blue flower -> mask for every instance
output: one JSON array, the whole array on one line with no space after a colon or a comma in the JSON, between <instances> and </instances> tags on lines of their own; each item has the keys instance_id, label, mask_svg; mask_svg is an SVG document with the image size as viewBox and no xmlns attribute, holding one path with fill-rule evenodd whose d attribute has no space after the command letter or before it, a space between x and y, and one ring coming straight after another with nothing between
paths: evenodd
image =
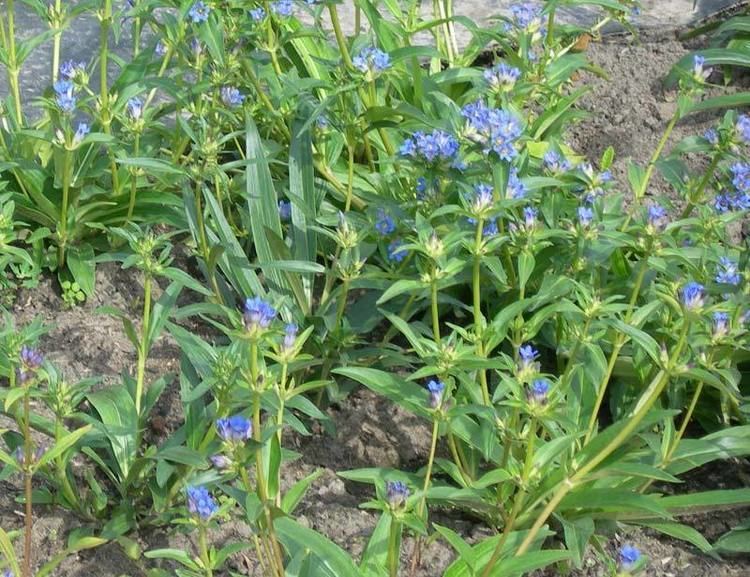
<instances>
[{"instance_id":1,"label":"blue flower","mask_svg":"<svg viewBox=\"0 0 750 577\"><path fill-rule=\"evenodd\" d=\"M131 119L136 121L142 118L143 112L143 102L138 98L132 98L127 101L126 108L128 115Z\"/></svg>"},{"instance_id":2,"label":"blue flower","mask_svg":"<svg viewBox=\"0 0 750 577\"><path fill-rule=\"evenodd\" d=\"M77 76L85 74L86 71L84 62L77 62L77 63L72 60L69 60L61 64L59 71L60 71L60 75L69 80L74 80Z\"/></svg>"},{"instance_id":3,"label":"blue flower","mask_svg":"<svg viewBox=\"0 0 750 577\"><path fill-rule=\"evenodd\" d=\"M669 221L667 212L665 208L659 205L652 205L648 207L647 214L647 220L648 226L656 232L660 232L665 229Z\"/></svg>"},{"instance_id":4,"label":"blue flower","mask_svg":"<svg viewBox=\"0 0 750 577\"><path fill-rule=\"evenodd\" d=\"M527 193L527 189L524 183L519 179L517 168L512 167L509 173L508 183L507 185L506 194L509 199L520 199L525 197Z\"/></svg>"},{"instance_id":5,"label":"blue flower","mask_svg":"<svg viewBox=\"0 0 750 577\"><path fill-rule=\"evenodd\" d=\"M548 380L541 378L543 379L535 379L531 384L527 390L527 399L531 402L541 405L545 404L547 402L547 398L550 388L550 384Z\"/></svg>"},{"instance_id":6,"label":"blue flower","mask_svg":"<svg viewBox=\"0 0 750 577\"><path fill-rule=\"evenodd\" d=\"M209 18L210 8L201 0L196 1L188 11L188 15L193 23L199 23L206 22Z\"/></svg>"},{"instance_id":7,"label":"blue flower","mask_svg":"<svg viewBox=\"0 0 750 577\"><path fill-rule=\"evenodd\" d=\"M386 70L391 67L391 63L389 54L375 47L366 47L356 56L352 60L353 66L362 73L368 75L372 78L376 77Z\"/></svg>"},{"instance_id":8,"label":"blue flower","mask_svg":"<svg viewBox=\"0 0 750 577\"><path fill-rule=\"evenodd\" d=\"M493 198L493 186L483 183L481 183L474 186L474 196L471 202L470 209L471 213L476 217L481 218L485 216L488 211L492 208L494 199ZM473 224L476 220L470 218L470 222Z\"/></svg>"},{"instance_id":9,"label":"blue flower","mask_svg":"<svg viewBox=\"0 0 750 577\"><path fill-rule=\"evenodd\" d=\"M396 229L396 225L392 217L386 213L385 209L379 208L377 211L377 217L375 223L375 228L381 236L387 236L393 233Z\"/></svg>"},{"instance_id":10,"label":"blue flower","mask_svg":"<svg viewBox=\"0 0 750 577\"><path fill-rule=\"evenodd\" d=\"M298 332L299 329L297 325L293 323L288 323L285 327L284 337L282 345L283 349L288 351L293 349L295 345Z\"/></svg>"},{"instance_id":11,"label":"blue flower","mask_svg":"<svg viewBox=\"0 0 750 577\"><path fill-rule=\"evenodd\" d=\"M207 489L202 486L188 486L186 491L187 495L187 500L188 510L191 514L196 516L201 520L205 521L211 518L218 510L218 505Z\"/></svg>"},{"instance_id":12,"label":"blue flower","mask_svg":"<svg viewBox=\"0 0 750 577\"><path fill-rule=\"evenodd\" d=\"M268 328L277 315L277 311L270 304L259 297L247 298L244 305L244 310L243 321L247 330L253 332Z\"/></svg>"},{"instance_id":13,"label":"blue flower","mask_svg":"<svg viewBox=\"0 0 750 577\"><path fill-rule=\"evenodd\" d=\"M230 468L232 465L232 461L229 457L220 454L216 454L209 457L209 459L214 467L217 469L222 470Z\"/></svg>"},{"instance_id":14,"label":"blue flower","mask_svg":"<svg viewBox=\"0 0 750 577\"><path fill-rule=\"evenodd\" d=\"M511 113L502 109L489 109L481 100L463 107L462 114L467 121L466 130L467 137L481 145L485 154L493 152L502 160L511 161L517 154L515 143L521 135L523 130L519 120Z\"/></svg>"},{"instance_id":15,"label":"blue flower","mask_svg":"<svg viewBox=\"0 0 750 577\"><path fill-rule=\"evenodd\" d=\"M621 567L626 570L631 568L641 559L641 552L635 547L626 544L619 550L619 562Z\"/></svg>"},{"instance_id":16,"label":"blue flower","mask_svg":"<svg viewBox=\"0 0 750 577\"><path fill-rule=\"evenodd\" d=\"M571 163L559 153L551 149L550 151L546 152L543 158L543 168L553 174L559 174L568 171L571 167Z\"/></svg>"},{"instance_id":17,"label":"blue flower","mask_svg":"<svg viewBox=\"0 0 750 577\"><path fill-rule=\"evenodd\" d=\"M154 50L157 55L162 57L166 55L168 51L166 44L161 40L159 40L155 46Z\"/></svg>"},{"instance_id":18,"label":"blue flower","mask_svg":"<svg viewBox=\"0 0 750 577\"><path fill-rule=\"evenodd\" d=\"M434 165L444 163L455 164L457 160L457 156L459 149L459 143L453 136L443 131L437 130L430 133L425 133L421 131L415 132L411 137L406 139L402 144L400 148L400 155L407 157L423 162L428 165Z\"/></svg>"},{"instance_id":19,"label":"blue flower","mask_svg":"<svg viewBox=\"0 0 750 577\"><path fill-rule=\"evenodd\" d=\"M222 440L228 443L242 443L252 437L253 431L252 422L246 418L240 415L236 415L228 418L223 418L216 421L217 432Z\"/></svg>"},{"instance_id":20,"label":"blue flower","mask_svg":"<svg viewBox=\"0 0 750 577\"><path fill-rule=\"evenodd\" d=\"M512 89L521 75L520 69L509 65L502 61L491 68L484 71L483 75L485 80L489 84L491 89L498 92L508 92Z\"/></svg>"},{"instance_id":21,"label":"blue flower","mask_svg":"<svg viewBox=\"0 0 750 577\"><path fill-rule=\"evenodd\" d=\"M292 214L292 207L290 202L283 200L278 200L278 206L279 216L282 221L290 221Z\"/></svg>"},{"instance_id":22,"label":"blue flower","mask_svg":"<svg viewBox=\"0 0 750 577\"><path fill-rule=\"evenodd\" d=\"M204 50L202 42L199 39L195 38L190 43L191 50L196 58L200 57Z\"/></svg>"},{"instance_id":23,"label":"blue flower","mask_svg":"<svg viewBox=\"0 0 750 577\"><path fill-rule=\"evenodd\" d=\"M395 263L400 263L404 260L407 255L407 251L404 247L403 249L404 243L402 240L396 239L391 242L387 247L387 256L389 260Z\"/></svg>"},{"instance_id":24,"label":"blue flower","mask_svg":"<svg viewBox=\"0 0 750 577\"><path fill-rule=\"evenodd\" d=\"M721 311L714 312L712 317L713 331L713 335L718 338L727 334L729 330L729 317L728 313Z\"/></svg>"},{"instance_id":25,"label":"blue flower","mask_svg":"<svg viewBox=\"0 0 750 577\"><path fill-rule=\"evenodd\" d=\"M705 290L704 286L696 282L688 282L681 290L681 300L683 304L688 310L697 311L704 305L705 299Z\"/></svg>"},{"instance_id":26,"label":"blue flower","mask_svg":"<svg viewBox=\"0 0 750 577\"><path fill-rule=\"evenodd\" d=\"M539 363L535 360L539 358L540 354L532 345L528 344L519 347L518 354L519 358L518 367L519 372L539 370Z\"/></svg>"},{"instance_id":27,"label":"blue flower","mask_svg":"<svg viewBox=\"0 0 750 577\"><path fill-rule=\"evenodd\" d=\"M486 221L483 228L482 234L484 238L495 236L499 234L499 231L496 219L493 218Z\"/></svg>"},{"instance_id":28,"label":"blue flower","mask_svg":"<svg viewBox=\"0 0 750 577\"><path fill-rule=\"evenodd\" d=\"M720 284L727 284L735 286L739 285L741 281L741 276L739 273L738 263L727 257L721 257L720 260L715 277L715 281Z\"/></svg>"},{"instance_id":29,"label":"blue flower","mask_svg":"<svg viewBox=\"0 0 750 577\"><path fill-rule=\"evenodd\" d=\"M693 58L693 67L692 71L694 80L702 84L711 74L712 70L709 68L705 70L705 57L697 54Z\"/></svg>"},{"instance_id":30,"label":"blue flower","mask_svg":"<svg viewBox=\"0 0 750 577\"><path fill-rule=\"evenodd\" d=\"M535 227L537 223L536 221L538 212L533 206L528 206L523 208L524 223L525 229L531 229Z\"/></svg>"},{"instance_id":31,"label":"blue flower","mask_svg":"<svg viewBox=\"0 0 750 577\"><path fill-rule=\"evenodd\" d=\"M59 80L53 86L56 96L55 100L57 105L63 113L72 113L75 109L77 101L76 97L74 94L74 87L73 83L67 80Z\"/></svg>"},{"instance_id":32,"label":"blue flower","mask_svg":"<svg viewBox=\"0 0 750 577\"><path fill-rule=\"evenodd\" d=\"M77 127L76 131L73 137L73 144L77 146L82 142L86 135L90 133L90 126L84 122L80 122Z\"/></svg>"},{"instance_id":33,"label":"blue flower","mask_svg":"<svg viewBox=\"0 0 750 577\"><path fill-rule=\"evenodd\" d=\"M541 26L542 8L541 6L528 2L512 5L510 9L512 17L513 24L520 29L525 30L530 30L535 27Z\"/></svg>"},{"instance_id":34,"label":"blue flower","mask_svg":"<svg viewBox=\"0 0 750 577\"><path fill-rule=\"evenodd\" d=\"M442 381L436 380L430 380L427 384L427 388L430 394L430 407L434 409L438 408L442 403L442 398L445 387L445 385Z\"/></svg>"},{"instance_id":35,"label":"blue flower","mask_svg":"<svg viewBox=\"0 0 750 577\"><path fill-rule=\"evenodd\" d=\"M245 97L240 92L236 87L230 86L223 86L220 90L221 99L226 106L234 107L239 106L243 103Z\"/></svg>"},{"instance_id":36,"label":"blue flower","mask_svg":"<svg viewBox=\"0 0 750 577\"><path fill-rule=\"evenodd\" d=\"M391 508L396 509L403 507L410 494L408 487L402 481L386 482L386 498Z\"/></svg>"},{"instance_id":37,"label":"blue flower","mask_svg":"<svg viewBox=\"0 0 750 577\"><path fill-rule=\"evenodd\" d=\"M750 144L750 118L747 114L743 114L738 117L735 127L737 133L741 140L747 144Z\"/></svg>"},{"instance_id":38,"label":"blue flower","mask_svg":"<svg viewBox=\"0 0 750 577\"><path fill-rule=\"evenodd\" d=\"M704 132L703 137L704 139L714 146L717 146L719 143L719 135L718 131L714 128L710 128Z\"/></svg>"},{"instance_id":39,"label":"blue flower","mask_svg":"<svg viewBox=\"0 0 750 577\"><path fill-rule=\"evenodd\" d=\"M10 569L6 569L3 573L3 577L15 577Z\"/></svg>"},{"instance_id":40,"label":"blue flower","mask_svg":"<svg viewBox=\"0 0 750 577\"><path fill-rule=\"evenodd\" d=\"M21 349L19 357L20 365L17 372L18 379L20 383L24 383L30 380L42 365L44 359L42 354L36 349L24 345Z\"/></svg>"},{"instance_id":41,"label":"blue flower","mask_svg":"<svg viewBox=\"0 0 750 577\"><path fill-rule=\"evenodd\" d=\"M745 193L750 192L750 163L739 163L739 162L732 165L730 169L732 173L732 182L738 192Z\"/></svg>"},{"instance_id":42,"label":"blue flower","mask_svg":"<svg viewBox=\"0 0 750 577\"><path fill-rule=\"evenodd\" d=\"M259 22L264 19L266 15L265 11L263 7L258 7L249 11L251 19L255 22Z\"/></svg>"},{"instance_id":43,"label":"blue flower","mask_svg":"<svg viewBox=\"0 0 750 577\"><path fill-rule=\"evenodd\" d=\"M590 225L594 217L594 212L590 207L584 206L580 206L578 209L578 220L580 225L584 228L588 228Z\"/></svg>"},{"instance_id":44,"label":"blue flower","mask_svg":"<svg viewBox=\"0 0 750 577\"><path fill-rule=\"evenodd\" d=\"M289 17L293 14L294 10L294 6L292 0L279 0L272 3L271 6L271 11L278 16L283 17Z\"/></svg>"}]
</instances>

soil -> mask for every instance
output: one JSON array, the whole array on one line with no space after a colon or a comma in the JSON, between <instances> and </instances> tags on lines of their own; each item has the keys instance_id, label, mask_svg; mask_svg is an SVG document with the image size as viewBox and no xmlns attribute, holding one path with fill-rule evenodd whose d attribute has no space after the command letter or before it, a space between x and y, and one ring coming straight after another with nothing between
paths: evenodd
<instances>
[{"instance_id":1,"label":"soil","mask_svg":"<svg viewBox=\"0 0 750 577\"><path fill-rule=\"evenodd\" d=\"M327 411L336 428L333 438L320 427L311 437L288 436L287 445L303 456L285 467L285 483L290 484L317 469L324 471L295 512L300 522L323 533L358 558L378 518L358 505L371 497L371 487L345 481L334 472L353 468L378 466L417 470L427 459L429 431L422 422L366 390L357 390L342 404ZM582 102L592 115L570 132L571 144L594 160L611 144L617 152L613 173L619 183L625 185L625 158L646 164L674 108L673 99L661 89L660 79L689 47L671 37L646 36L637 42L622 38L590 45L589 56L611 76L607 82L588 75L582 79L594 89ZM93 313L98 306L109 305L138 313L140 288L131 271L120 271L116 265L109 264L98 267L95 297L80 308L64 309L56 283L44 278L36 289L21 291L12 311L18 325L27 323L38 315L53 327L41 340L41 350L70 380L100 375L102 387L117 381L119 373L132 369L136 357L118 319ZM687 544L646 531L618 531L603 546L611 555L624 541L636 544L650 560L645 575L652 577L745 577L750 574L749 557L716 560L700 554ZM148 560L134 562L114 543L69 557L55 574L60 577L142 577ZM67 533L79 523L70 515L58 509L38 506L33 537L38 564L64 547ZM750 467L746 462L734 461L700 471L687 481L687 490L746 485ZM8 530L22 527L21 507L14 499L19 493L19 479L13 478L0 484L0 525ZM682 519L714 539L749 516L748 510ZM166 336L155 345L148 366L149 378L178 371L180 351ZM415 574L420 577L440 575L454 557L451 549L442 541L433 541L423 554L424 565ZM161 530L136 535L142 550L169 547L191 550L190 538ZM587 555L582 569L539 571L535 577L550 577L566 574L575 577L601 577L608 575L605 562L595 553ZM439 523L450 526L473 542L487 535L484 527L451 511L438 512ZM178 384L172 382L157 408L169 428L180 420ZM247 539L246 530L240 524L226 523L211 538L216 544ZM675 138L702 132L716 117L707 115L689 119L678 126ZM262 573L240 554L231 560L236 570L257 577ZM654 193L667 193L663 183L656 183ZM411 552L411 541L403 549Z\"/></svg>"}]
</instances>

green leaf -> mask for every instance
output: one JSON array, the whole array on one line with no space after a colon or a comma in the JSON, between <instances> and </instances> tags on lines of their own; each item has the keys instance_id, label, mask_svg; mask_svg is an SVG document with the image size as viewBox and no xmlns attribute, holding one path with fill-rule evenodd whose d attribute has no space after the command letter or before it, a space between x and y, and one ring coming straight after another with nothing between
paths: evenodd
<instances>
[{"instance_id":1,"label":"green leaf","mask_svg":"<svg viewBox=\"0 0 750 577\"><path fill-rule=\"evenodd\" d=\"M417 415L429 419L428 404L428 394L425 389L413 382L402 379L389 372L382 371L377 369L354 367L337 368L333 372L357 381L379 394L385 396L404 408Z\"/></svg>"},{"instance_id":2,"label":"green leaf","mask_svg":"<svg viewBox=\"0 0 750 577\"><path fill-rule=\"evenodd\" d=\"M559 512L573 509L590 510L600 510L608 512L640 510L655 514L663 518L669 518L670 514L657 498L652 495L643 495L627 490L620 490L613 488L594 488L590 486L582 486L567 495L560 503L558 507Z\"/></svg>"},{"instance_id":3,"label":"green leaf","mask_svg":"<svg viewBox=\"0 0 750 577\"><path fill-rule=\"evenodd\" d=\"M166 548L162 549L158 549L144 552L144 557L151 559L169 559L180 563L186 567L195 571L200 571L200 567L190 556L188 552L180 549L175 549Z\"/></svg>"},{"instance_id":4,"label":"green leaf","mask_svg":"<svg viewBox=\"0 0 750 577\"><path fill-rule=\"evenodd\" d=\"M722 536L714 545L714 550L726 553L750 553L750 530L744 530L740 531L731 531Z\"/></svg>"},{"instance_id":5,"label":"green leaf","mask_svg":"<svg viewBox=\"0 0 750 577\"><path fill-rule=\"evenodd\" d=\"M117 158L116 163L127 166L133 166L155 174L162 174L176 176L182 176L186 174L184 170L178 167L174 164L165 160L155 158L142 157L138 158Z\"/></svg>"},{"instance_id":6,"label":"green leaf","mask_svg":"<svg viewBox=\"0 0 750 577\"><path fill-rule=\"evenodd\" d=\"M317 480L322 475L324 471L323 469L318 469L297 482L285 492L281 502L281 508L286 514L291 515L298 505L313 482Z\"/></svg>"},{"instance_id":7,"label":"green leaf","mask_svg":"<svg viewBox=\"0 0 750 577\"><path fill-rule=\"evenodd\" d=\"M647 522L638 522L639 525L645 526L670 536L690 543L705 553L711 552L712 548L711 544L696 530L689 526L671 522Z\"/></svg>"},{"instance_id":8,"label":"green leaf","mask_svg":"<svg viewBox=\"0 0 750 577\"><path fill-rule=\"evenodd\" d=\"M85 244L77 247L70 247L67 253L67 265L74 279L88 299L94 295L95 281L95 269L94 250L90 245Z\"/></svg>"},{"instance_id":9,"label":"green leaf","mask_svg":"<svg viewBox=\"0 0 750 577\"><path fill-rule=\"evenodd\" d=\"M54 446L47 451L42 455L34 466L34 470L38 470L39 468L52 461L76 444L80 439L92 429L92 425L87 425L65 435L55 442Z\"/></svg>"},{"instance_id":10,"label":"green leaf","mask_svg":"<svg viewBox=\"0 0 750 577\"><path fill-rule=\"evenodd\" d=\"M309 574L318 577L362 577L362 574L345 551L316 531L302 526L293 520L287 517L276 519L274 526L279 538L291 556L294 557L302 551L311 558L311 570Z\"/></svg>"},{"instance_id":11,"label":"green leaf","mask_svg":"<svg viewBox=\"0 0 750 577\"><path fill-rule=\"evenodd\" d=\"M386 565L387 561L388 545L388 540L391 524L391 515L381 515L375 528L371 534L362 556L360 568L367 577L378 577L387 575Z\"/></svg>"},{"instance_id":12,"label":"green leaf","mask_svg":"<svg viewBox=\"0 0 750 577\"><path fill-rule=\"evenodd\" d=\"M611 325L620 332L628 336L634 341L653 359L658 366L661 362L660 357L660 350L659 345L654 338L645 332L631 325L626 323L619 319L608 319L606 322Z\"/></svg>"},{"instance_id":13,"label":"green leaf","mask_svg":"<svg viewBox=\"0 0 750 577\"><path fill-rule=\"evenodd\" d=\"M0 550L14 575L21 575L20 569L13 545L7 532L0 526Z\"/></svg>"},{"instance_id":14,"label":"green leaf","mask_svg":"<svg viewBox=\"0 0 750 577\"><path fill-rule=\"evenodd\" d=\"M203 455L196 450L181 446L176 446L164 448L151 458L155 460L163 460L171 462L199 468L206 466L206 461Z\"/></svg>"}]
</instances>

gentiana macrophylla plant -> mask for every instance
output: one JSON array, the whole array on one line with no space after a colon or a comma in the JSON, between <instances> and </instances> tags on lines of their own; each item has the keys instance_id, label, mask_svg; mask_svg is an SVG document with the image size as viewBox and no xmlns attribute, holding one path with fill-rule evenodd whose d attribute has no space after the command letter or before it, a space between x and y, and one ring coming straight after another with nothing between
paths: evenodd
<instances>
[{"instance_id":1,"label":"gentiana macrophylla plant","mask_svg":"<svg viewBox=\"0 0 750 577\"><path fill-rule=\"evenodd\" d=\"M383 249L381 270L398 275L377 302L403 340L380 353L390 370L350 366L332 372L362 383L432 423L432 447L425 469L408 475L383 468L341 472L345 478L371 483L404 482L414 495L419 522L409 525L420 536L436 531L455 547L459 557L445 575L475 574L483 577L533 569L564 560L580 565L587 541L599 530L598 520L618 519L659 530L708 551L711 545L696 531L679 523L673 514L691 498L711 508L726 500L737 507L748 503L746 490L668 497L648 490L654 482L677 482L679 474L728 454L748 454L748 446L733 441L747 432L737 363L747 358L749 307L745 247L734 243L727 229L749 210L748 117L730 112L717 128L679 144L669 157L662 154L675 123L689 111L709 74L699 57L680 82L678 110L647 167L630 166L631 198L626 206L608 171L614 151L606 151L597 168L576 158L562 140L547 141L539 130L539 103L518 97L526 93L522 74L501 61L439 121L404 137L398 157L413 186L401 206L379 209L375 227ZM457 505L483 517L499 534L471 547L449 528L429 524L429 506ZM704 439L685 438L697 406L705 401L714 407ZM651 180L656 169L664 174L679 200L649 196ZM679 156L698 151L710 157L707 170L693 173ZM544 549L545 538L555 533L568 550ZM627 551L621 569L626 576L636 565ZM543 40L519 40L520 53ZM373 267L363 269L363 279L384 274ZM435 443L443 444L445 459L435 455ZM411 558L419 559L418 539ZM394 342L392 332L382 342Z\"/></svg>"},{"instance_id":2,"label":"gentiana macrophylla plant","mask_svg":"<svg viewBox=\"0 0 750 577\"><path fill-rule=\"evenodd\" d=\"M34 523L34 504L57 504L73 511L82 517L92 519L95 505L90 496L79 492L77 484L80 480L74 469L74 458L79 457L82 440L91 429L89 425L70 430L69 422L78 409L86 390L92 385L91 380L73 384L67 383L59 372L46 360L34 343L46 330L38 319L23 328L16 327L7 313L0 334L0 351L3 361L0 365L0 375L7 386L1 389L2 412L15 421L16 430L4 430L2 436L5 447L0 449L0 460L3 464L2 475L4 479L18 478L23 488L19 500L24 503L23 530L17 532L0 527L0 549L12 574L24 577L51 575L60 563L76 551L100 545L107 541L84 533L71 537L66 549L44 557L37 554L32 545L32 534ZM17 558L11 539L22 536L23 545L18 549L23 553Z\"/></svg>"}]
</instances>

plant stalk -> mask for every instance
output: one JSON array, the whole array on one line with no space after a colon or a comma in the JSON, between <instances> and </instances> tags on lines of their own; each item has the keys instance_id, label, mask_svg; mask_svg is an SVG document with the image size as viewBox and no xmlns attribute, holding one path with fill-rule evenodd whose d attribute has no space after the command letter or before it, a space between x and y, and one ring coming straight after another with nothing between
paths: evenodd
<instances>
[{"instance_id":1,"label":"plant stalk","mask_svg":"<svg viewBox=\"0 0 750 577\"><path fill-rule=\"evenodd\" d=\"M33 467L33 450L30 426L30 396L29 383L26 382L23 403L23 412L24 462L23 466L24 482L25 509L24 522L24 547L23 570L23 577L32 577L32 547L33 513L32 507L33 499L33 489L32 485Z\"/></svg>"}]
</instances>

